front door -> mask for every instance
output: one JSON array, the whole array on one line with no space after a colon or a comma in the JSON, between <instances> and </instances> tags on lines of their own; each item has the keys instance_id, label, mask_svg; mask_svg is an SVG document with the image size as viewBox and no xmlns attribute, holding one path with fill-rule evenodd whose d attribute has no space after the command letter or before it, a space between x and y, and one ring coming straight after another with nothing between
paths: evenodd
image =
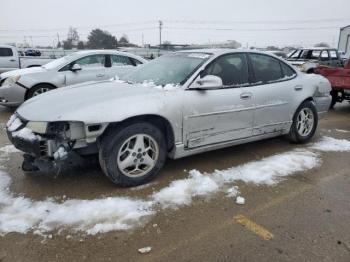
<instances>
[{"instance_id":1,"label":"front door","mask_svg":"<svg viewBox=\"0 0 350 262\"><path fill-rule=\"evenodd\" d=\"M78 71L72 71L67 68L64 72L66 79L66 85L71 85L84 82L91 81L100 81L109 79L111 77L107 74L106 67L106 55L100 54L96 55L90 55L79 59L71 63L70 65L77 64L82 68Z\"/></svg>"},{"instance_id":2,"label":"front door","mask_svg":"<svg viewBox=\"0 0 350 262\"><path fill-rule=\"evenodd\" d=\"M225 55L218 58L209 64L201 76L210 75L214 75L220 77L223 82L222 88L213 90L194 90L189 89L185 91L184 100L185 106L183 110L183 125L184 143L187 148L193 148L218 143L249 137L252 135L254 108L254 95L249 84L249 74L246 56L244 53L236 53Z\"/></svg>"}]
</instances>

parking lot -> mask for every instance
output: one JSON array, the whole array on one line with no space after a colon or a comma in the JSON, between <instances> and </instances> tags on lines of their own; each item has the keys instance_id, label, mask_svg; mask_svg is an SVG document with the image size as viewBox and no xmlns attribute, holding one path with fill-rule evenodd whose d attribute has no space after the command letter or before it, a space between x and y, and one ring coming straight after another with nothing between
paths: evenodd
<instances>
[{"instance_id":1,"label":"parking lot","mask_svg":"<svg viewBox=\"0 0 350 262\"><path fill-rule=\"evenodd\" d=\"M304 145L296 145L281 137L215 151L177 160L168 160L162 172L150 184L132 189L116 187L104 177L98 166L87 167L66 172L55 178L34 174L25 175L21 169L21 153L1 150L1 159L4 173L11 178L9 188L0 192L1 197L12 197L11 206L6 206L12 213L5 211L2 216L8 215L13 219L9 225L0 225L3 232L6 226L15 226L19 232L18 224L28 222L29 226L24 229L25 233L9 233L0 238L0 261L258 261L350 261L350 237L348 228L350 219L350 205L349 148L322 150L312 149L312 144L320 141L325 137L350 140L350 104L346 102L338 105L321 121L317 132L311 143ZM143 214L131 224L124 220L130 227L118 227L105 233L97 233L88 229L102 221L93 221L86 227L73 224L63 218L58 218L50 223L46 221L47 230L40 225L46 218L40 217L38 222L31 222L33 214L21 210L24 206L13 207L25 198L28 207L38 211L43 203L49 203L47 213L52 212L55 207L49 206L55 202L58 208L73 200L77 201L115 198L149 200L149 196L171 185L172 181L188 178L190 170L196 169L203 174L213 174L218 169L223 170L251 163L258 163L265 158L282 155L297 150L309 150L318 156L316 165L307 167L305 163L298 169L271 183L244 182L236 179L231 185L238 186L241 196L245 198L245 205L239 205L235 203L236 198L227 194L228 185L223 185L224 189L217 190L211 194L194 194L190 199L174 206L153 207L151 213ZM1 148L9 144L4 128L6 121L12 113L10 109L0 108L1 127L0 144ZM152 247L149 253L142 254L137 250L144 247ZM83 202L78 202L79 208L76 212L84 213ZM99 211L103 213L109 206L99 206ZM16 214L21 216L21 222L16 221ZM283 169L283 157L279 163ZM69 214L62 209L63 215Z\"/></svg>"}]
</instances>

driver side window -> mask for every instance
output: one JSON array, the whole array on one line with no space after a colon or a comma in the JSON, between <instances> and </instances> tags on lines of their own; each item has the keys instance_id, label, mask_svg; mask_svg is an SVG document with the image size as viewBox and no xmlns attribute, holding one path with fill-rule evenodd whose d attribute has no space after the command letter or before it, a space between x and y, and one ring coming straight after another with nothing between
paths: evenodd
<instances>
[{"instance_id":1,"label":"driver side window","mask_svg":"<svg viewBox=\"0 0 350 262\"><path fill-rule=\"evenodd\" d=\"M97 69L104 68L105 66L105 55L90 55L92 56L87 56L77 60L72 64L77 64L81 66L82 69Z\"/></svg>"},{"instance_id":2,"label":"driver side window","mask_svg":"<svg viewBox=\"0 0 350 262\"><path fill-rule=\"evenodd\" d=\"M213 61L211 64L209 64L202 75L202 77L206 75L212 75L220 77L222 80L224 87L234 87L245 86L249 84L249 77L247 60L246 59L246 55L241 53L231 54L222 56Z\"/></svg>"}]
</instances>

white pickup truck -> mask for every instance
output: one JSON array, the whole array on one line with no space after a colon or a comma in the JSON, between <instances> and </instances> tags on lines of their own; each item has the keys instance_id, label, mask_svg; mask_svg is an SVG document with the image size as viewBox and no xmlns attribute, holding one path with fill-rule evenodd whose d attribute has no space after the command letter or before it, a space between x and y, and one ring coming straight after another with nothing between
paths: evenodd
<instances>
[{"instance_id":1,"label":"white pickup truck","mask_svg":"<svg viewBox=\"0 0 350 262\"><path fill-rule=\"evenodd\" d=\"M17 48L12 46L6 45L0 45L0 73L16 69L26 68L40 66L45 64L53 60L52 58L36 57L25 57L19 56L19 54Z\"/></svg>"}]
</instances>

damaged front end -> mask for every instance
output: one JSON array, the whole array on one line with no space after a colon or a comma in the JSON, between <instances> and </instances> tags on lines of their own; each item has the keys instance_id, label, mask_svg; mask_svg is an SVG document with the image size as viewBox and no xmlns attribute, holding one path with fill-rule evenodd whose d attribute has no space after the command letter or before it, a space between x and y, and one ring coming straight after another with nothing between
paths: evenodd
<instances>
[{"instance_id":1,"label":"damaged front end","mask_svg":"<svg viewBox=\"0 0 350 262\"><path fill-rule=\"evenodd\" d=\"M52 174L56 176L63 170L70 167L84 165L85 160L84 156L94 154L98 152L96 144L96 139L103 131L108 126L103 124L91 125L85 125L84 123L71 121L41 122L29 121L14 113L8 122L6 127L8 136L10 140L16 148L24 152L24 160L22 166L23 171L40 171Z\"/></svg>"}]
</instances>

